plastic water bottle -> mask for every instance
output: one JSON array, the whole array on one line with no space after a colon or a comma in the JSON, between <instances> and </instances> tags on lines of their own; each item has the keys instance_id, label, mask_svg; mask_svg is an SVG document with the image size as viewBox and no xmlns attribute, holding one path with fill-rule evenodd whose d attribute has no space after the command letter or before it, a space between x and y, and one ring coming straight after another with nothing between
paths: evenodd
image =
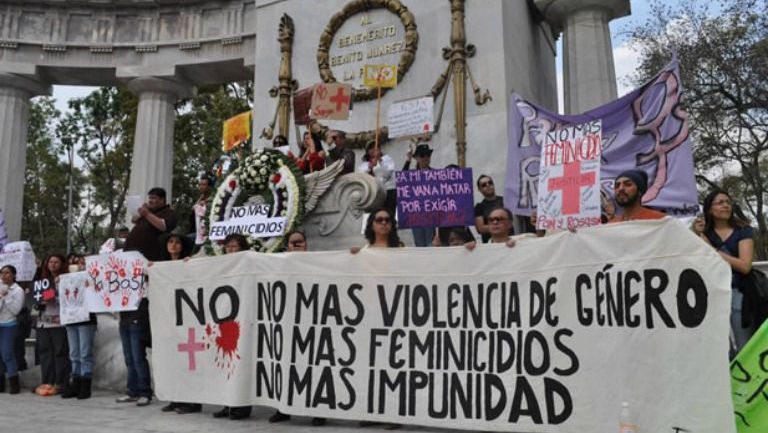
<instances>
[{"instance_id":1,"label":"plastic water bottle","mask_svg":"<svg viewBox=\"0 0 768 433\"><path fill-rule=\"evenodd\" d=\"M622 402L622 408L620 413L619 430L620 433L639 433L637 425L634 422L631 415L628 402Z\"/></svg>"}]
</instances>

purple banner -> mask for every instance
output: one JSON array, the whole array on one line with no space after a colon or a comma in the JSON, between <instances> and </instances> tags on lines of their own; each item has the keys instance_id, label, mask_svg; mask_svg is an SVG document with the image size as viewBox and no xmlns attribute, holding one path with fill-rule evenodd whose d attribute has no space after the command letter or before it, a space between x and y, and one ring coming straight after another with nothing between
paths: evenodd
<instances>
[{"instance_id":1,"label":"purple banner","mask_svg":"<svg viewBox=\"0 0 768 433\"><path fill-rule=\"evenodd\" d=\"M462 169L449 168L445 169L399 171L395 173L396 177L398 224L399 228L468 226L474 224L472 168L466 168Z\"/></svg>"},{"instance_id":2,"label":"purple banner","mask_svg":"<svg viewBox=\"0 0 768 433\"><path fill-rule=\"evenodd\" d=\"M694 215L698 210L697 193L687 115L680 103L682 90L677 61L673 60L653 79L643 86L617 100L579 115L559 115L543 109L515 95L510 99L508 130L508 158L504 202L515 214L530 215L537 202L538 179L541 148L547 133L569 125L581 124L598 119L602 120L601 196L613 201L613 183L616 176L628 169L643 169L649 176L648 190L643 196L643 204L662 210L671 215Z\"/></svg>"}]
</instances>

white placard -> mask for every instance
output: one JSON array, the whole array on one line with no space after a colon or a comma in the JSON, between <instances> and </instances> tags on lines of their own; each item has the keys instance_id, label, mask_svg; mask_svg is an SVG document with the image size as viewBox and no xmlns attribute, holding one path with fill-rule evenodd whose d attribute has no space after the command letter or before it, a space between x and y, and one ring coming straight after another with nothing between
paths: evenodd
<instances>
[{"instance_id":1,"label":"white placard","mask_svg":"<svg viewBox=\"0 0 768 433\"><path fill-rule=\"evenodd\" d=\"M126 211L132 216L139 216L139 211L138 213L139 208L143 205L144 201L141 195L127 195L126 198Z\"/></svg>"},{"instance_id":2,"label":"white placard","mask_svg":"<svg viewBox=\"0 0 768 433\"><path fill-rule=\"evenodd\" d=\"M145 297L146 285L145 276L146 260L143 255L136 251L120 252L90 256L86 257L86 271L91 280L91 284L87 286L86 305L87 310L91 312L115 312L137 310L140 300Z\"/></svg>"},{"instance_id":3,"label":"white placard","mask_svg":"<svg viewBox=\"0 0 768 433\"><path fill-rule=\"evenodd\" d=\"M396 102L390 105L388 113L388 136L390 139L403 137L415 136L429 133L434 131L433 114L433 107L434 101L431 96L414 98Z\"/></svg>"},{"instance_id":4,"label":"white placard","mask_svg":"<svg viewBox=\"0 0 768 433\"><path fill-rule=\"evenodd\" d=\"M18 241L6 244L0 254L0 267L6 265L12 265L17 269L16 281L32 281L36 270L36 265L35 256L32 247L28 241Z\"/></svg>"},{"instance_id":5,"label":"white placard","mask_svg":"<svg viewBox=\"0 0 768 433\"><path fill-rule=\"evenodd\" d=\"M86 294L91 283L91 279L85 271L81 272L69 273L60 275L57 285L60 312L61 324L65 325L84 322L89 320L89 311L86 304Z\"/></svg>"},{"instance_id":6,"label":"white placard","mask_svg":"<svg viewBox=\"0 0 768 433\"><path fill-rule=\"evenodd\" d=\"M286 217L269 217L270 205L261 204L259 205L250 205L232 208L229 214L229 218L223 221L212 223L209 232L209 238L214 241L223 240L230 234L237 233L256 238L265 238L279 236L284 234L287 223Z\"/></svg>"}]
</instances>

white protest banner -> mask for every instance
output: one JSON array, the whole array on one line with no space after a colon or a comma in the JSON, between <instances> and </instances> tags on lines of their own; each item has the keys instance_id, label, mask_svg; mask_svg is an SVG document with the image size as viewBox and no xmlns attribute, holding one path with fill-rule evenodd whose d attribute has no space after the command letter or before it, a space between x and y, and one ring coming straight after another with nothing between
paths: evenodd
<instances>
[{"instance_id":1,"label":"white protest banner","mask_svg":"<svg viewBox=\"0 0 768 433\"><path fill-rule=\"evenodd\" d=\"M3 247L8 243L8 239L5 225L4 214L1 208L0 210L0 252L3 251Z\"/></svg>"},{"instance_id":2,"label":"white protest banner","mask_svg":"<svg viewBox=\"0 0 768 433\"><path fill-rule=\"evenodd\" d=\"M16 281L31 281L34 277L36 266L35 256L32 247L29 242L25 241L9 242L4 246L0 255L0 267L7 265L12 265L17 269Z\"/></svg>"},{"instance_id":3,"label":"white protest banner","mask_svg":"<svg viewBox=\"0 0 768 433\"><path fill-rule=\"evenodd\" d=\"M85 301L87 289L91 283L91 279L85 271L81 272L68 273L60 275L57 286L59 299L61 324L65 325L84 322L89 320L89 313Z\"/></svg>"},{"instance_id":4,"label":"white protest banner","mask_svg":"<svg viewBox=\"0 0 768 433\"><path fill-rule=\"evenodd\" d=\"M391 139L402 137L407 137L430 133L434 131L433 116L433 105L434 101L431 96L427 96L398 101L390 105L388 113L388 137Z\"/></svg>"},{"instance_id":5,"label":"white protest banner","mask_svg":"<svg viewBox=\"0 0 768 433\"><path fill-rule=\"evenodd\" d=\"M137 251L119 252L90 256L86 256L86 271L91 279L90 283L86 288L86 309L91 312L115 312L137 310L140 300L145 297L146 285L145 277L146 259Z\"/></svg>"},{"instance_id":6,"label":"white protest banner","mask_svg":"<svg viewBox=\"0 0 768 433\"><path fill-rule=\"evenodd\" d=\"M479 245L473 252L462 248L408 249L365 249L354 255L344 252L265 254L247 252L182 262L159 262L148 270L154 288L150 294L154 378L159 399L240 406L255 404L271 406L286 414L402 423L466 429L544 433L616 432L623 401L628 403L641 432L671 432L677 428L692 432L735 433L727 353L730 304L730 268L714 250L675 219L615 224L520 241L513 249L503 245Z\"/></svg>"},{"instance_id":7,"label":"white protest banner","mask_svg":"<svg viewBox=\"0 0 768 433\"><path fill-rule=\"evenodd\" d=\"M209 238L214 241L225 239L228 234L237 233L256 238L281 236L284 232L287 225L285 217L269 217L270 210L270 206L265 204L259 205L250 205L238 207L233 207L228 213L228 219L220 222L216 222L212 224L209 232Z\"/></svg>"},{"instance_id":8,"label":"white protest banner","mask_svg":"<svg viewBox=\"0 0 768 433\"><path fill-rule=\"evenodd\" d=\"M597 119L587 123L565 127L546 133L542 147L539 174L537 217L537 228L544 230L566 229L586 227L600 224L600 159L602 147L601 140L601 120Z\"/></svg>"}]
</instances>

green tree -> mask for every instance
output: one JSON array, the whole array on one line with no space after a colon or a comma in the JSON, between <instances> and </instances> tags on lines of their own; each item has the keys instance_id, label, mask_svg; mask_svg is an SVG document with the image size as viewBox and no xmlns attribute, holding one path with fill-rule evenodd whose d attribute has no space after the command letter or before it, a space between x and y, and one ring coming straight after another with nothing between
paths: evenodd
<instances>
[{"instance_id":1,"label":"green tree","mask_svg":"<svg viewBox=\"0 0 768 433\"><path fill-rule=\"evenodd\" d=\"M69 101L70 111L65 114L58 126L56 133L62 143L72 143L87 175L88 186L85 190L85 206L79 217L76 227L77 233L76 239L79 247L89 251L94 251L98 245L115 232L115 227L123 220L125 213L124 203L130 176L132 150L137 108L137 99L124 88L102 87L83 98L77 98Z\"/></svg>"},{"instance_id":2,"label":"green tree","mask_svg":"<svg viewBox=\"0 0 768 433\"><path fill-rule=\"evenodd\" d=\"M768 259L768 224L766 220L765 199L768 188L768 172L760 169L768 164L768 57L768 0L728 0L717 3L717 14L710 9L711 2L685 1L675 7L656 0L652 7L652 18L631 31L633 43L640 49L641 61L635 79L638 84L650 79L676 53L679 60L685 95L685 102L691 124L698 181L705 190L727 184L732 194L737 197L758 228L756 251L759 258Z\"/></svg>"},{"instance_id":3,"label":"green tree","mask_svg":"<svg viewBox=\"0 0 768 433\"><path fill-rule=\"evenodd\" d=\"M221 156L222 127L223 121L239 113L250 110L253 93L253 86L251 81L200 87L196 96L178 104L174 138L173 188L174 206L182 228L186 232L191 232L195 230L191 225L192 207L199 196L197 185L201 173L210 173L213 165Z\"/></svg>"},{"instance_id":4,"label":"green tree","mask_svg":"<svg viewBox=\"0 0 768 433\"><path fill-rule=\"evenodd\" d=\"M27 143L27 157L25 173L24 206L22 225L22 238L30 242L39 257L54 253L64 253L67 245L67 193L69 181L70 167L65 155L65 150L55 139L55 126L60 116L60 112L54 108L54 100L48 97L34 99L30 107L29 128ZM72 173L74 177L73 200L73 214L79 213L80 190L85 180L80 170L74 166Z\"/></svg>"}]
</instances>

